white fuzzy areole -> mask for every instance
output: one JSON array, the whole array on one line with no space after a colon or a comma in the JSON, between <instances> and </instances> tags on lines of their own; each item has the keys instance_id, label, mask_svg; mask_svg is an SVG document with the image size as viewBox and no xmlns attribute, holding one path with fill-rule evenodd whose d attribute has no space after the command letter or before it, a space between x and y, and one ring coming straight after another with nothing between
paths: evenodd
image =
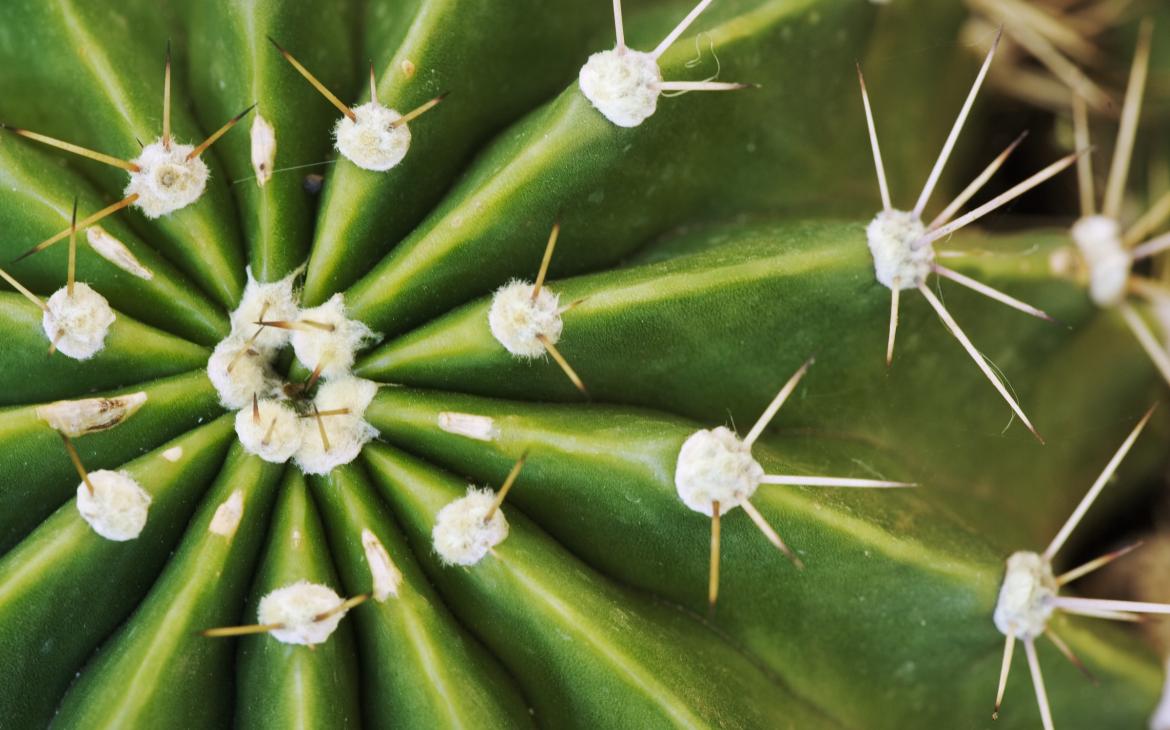
<instances>
[{"instance_id":1,"label":"white fuzzy areole","mask_svg":"<svg viewBox=\"0 0 1170 730\"><path fill-rule=\"evenodd\" d=\"M749 499L756 491L764 475L763 467L752 457L750 448L743 443L735 433L721 426L711 430L700 430L691 435L681 447L676 464L675 483L678 496L690 509L711 516L714 502L719 501L721 514L725 514Z\"/></svg>"},{"instance_id":2,"label":"white fuzzy areole","mask_svg":"<svg viewBox=\"0 0 1170 730\"><path fill-rule=\"evenodd\" d=\"M385 547L375 534L367 528L363 528L361 535L362 545L371 574L373 587L372 596L377 602L383 602L390 597L398 597L398 590L403 578L401 573L391 559Z\"/></svg>"},{"instance_id":3,"label":"white fuzzy areole","mask_svg":"<svg viewBox=\"0 0 1170 730\"><path fill-rule=\"evenodd\" d=\"M495 492L490 489L479 489L469 487L466 495L447 504L438 512L432 532L433 546L443 564L450 565L472 566L484 558L492 548L502 542L508 535L509 527L501 509L497 509L489 521L484 519L495 498Z\"/></svg>"},{"instance_id":4,"label":"white fuzzy areole","mask_svg":"<svg viewBox=\"0 0 1170 730\"><path fill-rule=\"evenodd\" d=\"M662 76L656 60L652 54L626 48L599 52L592 54L579 72L579 86L586 98L611 122L622 127L636 127L655 113Z\"/></svg>"},{"instance_id":5,"label":"white fuzzy areole","mask_svg":"<svg viewBox=\"0 0 1170 730\"><path fill-rule=\"evenodd\" d=\"M332 331L321 330L315 327L293 330L290 338L296 357L300 363L311 370L324 363L321 374L325 379L349 376L357 351L375 342L379 339L363 322L346 318L344 296L338 293L323 304L300 312L299 319L334 326Z\"/></svg>"},{"instance_id":6,"label":"white fuzzy areole","mask_svg":"<svg viewBox=\"0 0 1170 730\"><path fill-rule=\"evenodd\" d=\"M876 278L878 282L891 289L914 289L924 282L929 274L935 257L933 246L923 240L926 230L920 218L911 212L896 210L885 210L877 214L866 229L868 245L873 258Z\"/></svg>"},{"instance_id":7,"label":"white fuzzy areole","mask_svg":"<svg viewBox=\"0 0 1170 730\"><path fill-rule=\"evenodd\" d=\"M437 419L439 428L444 431L476 440L488 442L493 441L500 435L492 417L455 412L439 412Z\"/></svg>"},{"instance_id":8,"label":"white fuzzy areole","mask_svg":"<svg viewBox=\"0 0 1170 730\"><path fill-rule=\"evenodd\" d=\"M76 282L73 295L69 295L66 288L59 289L46 302L47 309L42 316L42 328L50 342L57 340L57 350L64 355L77 360L88 360L104 348L104 341L110 327L116 318L106 299L83 282Z\"/></svg>"},{"instance_id":9,"label":"white fuzzy areole","mask_svg":"<svg viewBox=\"0 0 1170 730\"><path fill-rule=\"evenodd\" d=\"M1101 215L1083 217L1072 226L1071 235L1088 268L1090 297L1097 306L1110 307L1119 304L1125 297L1133 261L1123 242L1121 226L1118 221Z\"/></svg>"},{"instance_id":10,"label":"white fuzzy areole","mask_svg":"<svg viewBox=\"0 0 1170 730\"><path fill-rule=\"evenodd\" d=\"M1050 563L1037 553L1026 551L1020 551L1011 555L1007 562L1005 576L994 613L995 626L1004 634L1027 640L1037 638L1045 631L1048 621L1055 609L1052 600L1056 595L1058 588Z\"/></svg>"},{"instance_id":11,"label":"white fuzzy areole","mask_svg":"<svg viewBox=\"0 0 1170 730\"><path fill-rule=\"evenodd\" d=\"M559 311L559 296L543 286L534 302L532 298L534 284L516 279L501 287L494 293L488 316L488 323L492 334L511 354L524 358L535 358L545 354L546 348L538 337L543 336L554 346L562 335L563 324Z\"/></svg>"},{"instance_id":12,"label":"white fuzzy areole","mask_svg":"<svg viewBox=\"0 0 1170 730\"><path fill-rule=\"evenodd\" d=\"M44 421L52 428L68 437L78 437L88 434L111 429L119 425L139 410L146 403L148 396L144 391L120 396L59 401L36 407L35 412L38 418Z\"/></svg>"},{"instance_id":13,"label":"white fuzzy areole","mask_svg":"<svg viewBox=\"0 0 1170 730\"><path fill-rule=\"evenodd\" d=\"M378 430L364 420L364 413L377 391L377 384L371 381L350 377L325 382L319 387L313 403L320 412L348 409L350 413L322 417L329 443L329 450L325 449L317 419L312 417L300 418L302 431L301 444L295 455L296 463L304 473L322 475L341 465L351 463L359 454L363 446L378 434Z\"/></svg>"},{"instance_id":14,"label":"white fuzzy areole","mask_svg":"<svg viewBox=\"0 0 1170 730\"><path fill-rule=\"evenodd\" d=\"M279 281L268 283L260 283L254 278L250 266L246 271L247 283L239 304L230 316L232 335L246 339L256 336L252 347L269 356L289 342L290 330L273 327L261 327L254 322L260 321L262 312L264 321L289 321L297 319L299 308L295 281L301 272L300 268Z\"/></svg>"},{"instance_id":15,"label":"white fuzzy areole","mask_svg":"<svg viewBox=\"0 0 1170 730\"><path fill-rule=\"evenodd\" d=\"M141 170L130 173L130 181L124 191L125 196L136 194L140 195L133 205L140 208L148 218L154 219L186 207L200 198L205 188L209 175L209 169L201 158L185 159L195 149L192 145L173 143L168 151L159 140L143 148L139 156L132 161Z\"/></svg>"},{"instance_id":16,"label":"white fuzzy areole","mask_svg":"<svg viewBox=\"0 0 1170 730\"><path fill-rule=\"evenodd\" d=\"M95 532L102 537L112 541L128 541L137 538L146 525L151 497L129 474L123 471L100 470L89 473L89 480L94 489L94 494L90 493L87 485L83 482L78 486L76 504L78 511Z\"/></svg>"},{"instance_id":17,"label":"white fuzzy areole","mask_svg":"<svg viewBox=\"0 0 1170 730\"><path fill-rule=\"evenodd\" d=\"M229 498L218 506L209 525L209 531L213 533L229 539L234 536L242 518L244 510L243 492L239 489L235 489Z\"/></svg>"},{"instance_id":18,"label":"white fuzzy areole","mask_svg":"<svg viewBox=\"0 0 1170 730\"><path fill-rule=\"evenodd\" d=\"M182 458L184 452L182 446L174 446L162 452L161 456L166 460L173 463L177 462L178 460Z\"/></svg>"},{"instance_id":19,"label":"white fuzzy areole","mask_svg":"<svg viewBox=\"0 0 1170 730\"><path fill-rule=\"evenodd\" d=\"M272 463L286 463L301 446L303 430L301 420L295 412L281 401L271 399L257 401L258 421L251 407L246 406L237 411L235 419L235 431L242 446L246 451Z\"/></svg>"},{"instance_id":20,"label":"white fuzzy areole","mask_svg":"<svg viewBox=\"0 0 1170 730\"><path fill-rule=\"evenodd\" d=\"M264 596L258 607L258 623L266 625L279 624L283 627L271 630L270 635L282 643L312 646L324 643L336 629L348 611L338 611L318 620L313 620L318 616L334 609L343 603L343 599L328 586L302 581L274 590Z\"/></svg>"},{"instance_id":21,"label":"white fuzzy areole","mask_svg":"<svg viewBox=\"0 0 1170 730\"><path fill-rule=\"evenodd\" d=\"M105 259L122 270L144 280L152 280L154 276L153 272L146 268L123 243L99 226L92 226L86 229L87 241L96 252Z\"/></svg>"},{"instance_id":22,"label":"white fuzzy areole","mask_svg":"<svg viewBox=\"0 0 1170 730\"><path fill-rule=\"evenodd\" d=\"M277 146L275 129L264 117L257 113L254 118L250 129L251 153L251 162L256 178L256 182L259 187L263 187L273 176Z\"/></svg>"},{"instance_id":23,"label":"white fuzzy areole","mask_svg":"<svg viewBox=\"0 0 1170 730\"><path fill-rule=\"evenodd\" d=\"M242 337L234 336L219 342L208 361L207 373L219 396L220 403L226 408L232 410L250 406L254 395L259 398L267 398L279 392L280 384L270 366L267 358L254 349L237 357L241 351L249 349ZM228 371L229 364L233 368Z\"/></svg>"},{"instance_id":24,"label":"white fuzzy areole","mask_svg":"<svg viewBox=\"0 0 1170 730\"><path fill-rule=\"evenodd\" d=\"M343 115L334 128L336 146L340 153L359 167L372 171L386 171L398 165L409 150L411 135L407 124L390 126L402 117L398 112L372 101L352 109L356 122Z\"/></svg>"}]
</instances>

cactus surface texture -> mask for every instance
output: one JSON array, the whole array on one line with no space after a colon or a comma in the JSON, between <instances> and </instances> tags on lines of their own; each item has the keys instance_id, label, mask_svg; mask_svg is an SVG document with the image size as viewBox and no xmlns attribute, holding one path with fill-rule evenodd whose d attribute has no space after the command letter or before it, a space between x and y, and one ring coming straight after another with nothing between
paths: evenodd
<instances>
[{"instance_id":1,"label":"cactus surface texture","mask_svg":"<svg viewBox=\"0 0 1170 730\"><path fill-rule=\"evenodd\" d=\"M767 728L863 730L1170 727L1164 691L1170 587L1165 527L1170 360L1170 10L1150 0L4 0L0 11L0 728Z\"/></svg>"}]
</instances>

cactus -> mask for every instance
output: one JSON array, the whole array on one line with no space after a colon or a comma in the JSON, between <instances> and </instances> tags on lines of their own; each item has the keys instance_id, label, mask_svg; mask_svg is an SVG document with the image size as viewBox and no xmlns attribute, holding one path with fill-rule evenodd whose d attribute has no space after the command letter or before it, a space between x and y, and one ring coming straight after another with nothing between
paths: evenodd
<instances>
[{"instance_id":1,"label":"cactus","mask_svg":"<svg viewBox=\"0 0 1170 730\"><path fill-rule=\"evenodd\" d=\"M0 8L0 274L11 289L0 292L0 584L0 727L588 727L887 728L990 727L1113 727L1141 726L1158 705L1165 642L1102 620L1170 612L1150 578L1073 582L1123 561L1166 465L1167 417L1151 408L1170 381L1165 319L1163 150L1150 133L1165 113L1159 91L1169 40L1136 10L1124 15L1012 0L717 0L304 2L211 0L173 3L15 0ZM1002 149L997 128L1042 118L1044 127ZM1116 150L1099 210L1091 163ZM1048 224L1002 206L1021 196ZM1066 55L1036 53L1036 37ZM1120 122L1100 112L1117 98Z\"/></svg>"}]
</instances>

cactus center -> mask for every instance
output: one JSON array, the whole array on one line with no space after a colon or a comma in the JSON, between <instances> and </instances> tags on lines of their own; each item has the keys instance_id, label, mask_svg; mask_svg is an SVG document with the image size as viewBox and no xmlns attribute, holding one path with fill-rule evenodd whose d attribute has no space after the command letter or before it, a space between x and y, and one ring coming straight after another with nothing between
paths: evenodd
<instances>
[{"instance_id":1,"label":"cactus center","mask_svg":"<svg viewBox=\"0 0 1170 730\"><path fill-rule=\"evenodd\" d=\"M403 115L374 101L352 108L356 121L344 116L336 124L334 134L338 151L357 166L370 171L386 171L398 165L409 150L411 135L407 124L396 124Z\"/></svg>"},{"instance_id":2,"label":"cactus center","mask_svg":"<svg viewBox=\"0 0 1170 730\"><path fill-rule=\"evenodd\" d=\"M146 146L133 162L141 169L130 173L130 181L124 191L127 196L134 194L139 196L135 203L150 218L157 218L183 208L198 200L204 191L209 175L209 169L200 157L188 158L195 148L191 145L172 143L168 149L160 140Z\"/></svg>"},{"instance_id":3,"label":"cactus center","mask_svg":"<svg viewBox=\"0 0 1170 730\"><path fill-rule=\"evenodd\" d=\"M1041 635L1045 630L1049 619L1055 609L1052 600L1056 595L1058 588L1050 562L1037 553L1020 550L1009 557L1003 582L994 613L994 624L1003 634L1021 639L1032 639Z\"/></svg>"},{"instance_id":4,"label":"cactus center","mask_svg":"<svg viewBox=\"0 0 1170 730\"><path fill-rule=\"evenodd\" d=\"M546 353L545 341L555 345L561 337L563 325L559 309L559 297L546 287L542 288L536 297L532 296L534 285L520 280L513 280L495 292L488 314L489 327L493 335L511 354L527 358L536 358Z\"/></svg>"},{"instance_id":5,"label":"cactus center","mask_svg":"<svg viewBox=\"0 0 1170 730\"><path fill-rule=\"evenodd\" d=\"M660 92L659 86L663 80L657 61L652 54L625 48L604 51L592 54L579 72L579 86L586 98L611 122L621 127L635 127L654 114Z\"/></svg>"},{"instance_id":6,"label":"cactus center","mask_svg":"<svg viewBox=\"0 0 1170 730\"><path fill-rule=\"evenodd\" d=\"M879 282L890 289L914 289L924 282L931 271L935 256L932 244L925 240L926 229L920 218L911 212L896 210L884 210L876 215L866 229L868 245L874 261L875 275Z\"/></svg>"},{"instance_id":7,"label":"cactus center","mask_svg":"<svg viewBox=\"0 0 1170 730\"><path fill-rule=\"evenodd\" d=\"M752 457L750 448L731 430L722 426L714 429L697 431L686 440L680 450L676 465L675 482L678 495L689 508L709 516L713 515L713 504L718 501L720 513L726 513L752 497L764 476L764 468Z\"/></svg>"},{"instance_id":8,"label":"cactus center","mask_svg":"<svg viewBox=\"0 0 1170 730\"><path fill-rule=\"evenodd\" d=\"M1088 268L1090 297L1099 307L1110 307L1119 304L1125 296L1132 265L1132 258L1123 243L1121 225L1117 220L1101 215L1083 217L1075 223L1071 230L1071 235Z\"/></svg>"},{"instance_id":9,"label":"cactus center","mask_svg":"<svg viewBox=\"0 0 1170 730\"><path fill-rule=\"evenodd\" d=\"M231 334L218 344L208 362L207 373L224 407L236 411L235 430L242 447L248 452L274 464L293 460L306 474L326 474L338 466L351 462L377 432L363 417L377 390L377 384L351 376L356 351L378 339L362 322L347 318L343 296L339 294L317 307L300 309L294 282L301 273L299 269L280 281L262 284L253 279L249 270L247 286L236 310L231 313ZM277 370L282 351L290 345L300 364L313 373L305 382L287 382Z\"/></svg>"},{"instance_id":10,"label":"cactus center","mask_svg":"<svg viewBox=\"0 0 1170 730\"><path fill-rule=\"evenodd\" d=\"M508 537L509 527L501 509L496 509L490 519L486 519L495 499L495 494L492 490L469 487L466 495L447 504L438 512L432 534L434 549L445 564L468 566L474 565L484 558L492 548Z\"/></svg>"}]
</instances>

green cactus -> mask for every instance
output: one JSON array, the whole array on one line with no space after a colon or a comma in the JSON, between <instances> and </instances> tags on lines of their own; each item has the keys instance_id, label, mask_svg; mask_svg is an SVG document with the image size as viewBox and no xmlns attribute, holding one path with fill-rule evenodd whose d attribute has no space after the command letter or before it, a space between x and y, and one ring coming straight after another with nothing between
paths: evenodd
<instances>
[{"instance_id":1,"label":"green cactus","mask_svg":"<svg viewBox=\"0 0 1170 730\"><path fill-rule=\"evenodd\" d=\"M1164 682L1155 640L1098 619L1170 612L1147 588L1078 595L1069 572L1136 531L1164 474L1170 418L1146 410L1165 394L1170 358L1158 325L1170 296L1158 261L1166 240L1165 149L1140 132L1164 122L1167 49L1141 13L989 0L919 0L560 0L454 0L105 2L10 0L0 10L0 271L11 290L0 291L0 564L0 727L382 727L1087 728L1144 726ZM1118 153L1097 211L1088 127ZM989 161L1009 183L943 211ZM984 233L964 225L1036 186L1023 210L997 212ZM1065 59L1052 76L1030 57L1037 35ZM1020 130L1029 120L1043 128L994 157ZM1096 678L1094 687L1060 653L1075 655ZM1094 111L1121 101L1120 125ZM1137 114L1154 48L1145 119Z\"/></svg>"}]
</instances>

